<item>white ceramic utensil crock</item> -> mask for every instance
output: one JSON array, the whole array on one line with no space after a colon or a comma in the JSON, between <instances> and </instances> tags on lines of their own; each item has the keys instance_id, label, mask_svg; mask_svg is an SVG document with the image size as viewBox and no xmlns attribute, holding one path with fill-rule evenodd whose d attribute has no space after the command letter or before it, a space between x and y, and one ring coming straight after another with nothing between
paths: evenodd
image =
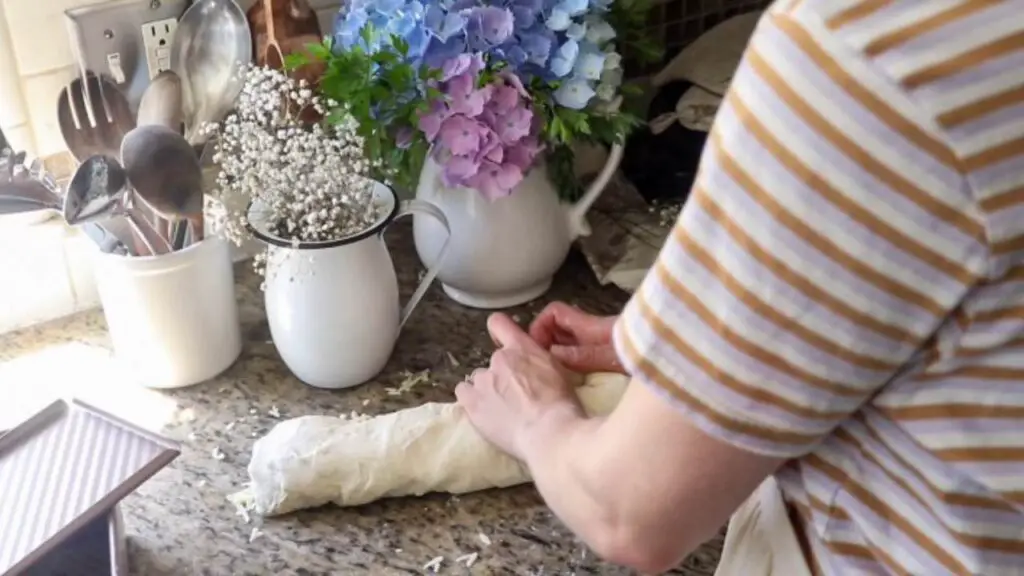
<instances>
[{"instance_id":1,"label":"white ceramic utensil crock","mask_svg":"<svg viewBox=\"0 0 1024 576\"><path fill-rule=\"evenodd\" d=\"M272 338L283 360L296 377L314 387L336 389L352 387L366 382L381 372L392 353L401 329L435 277L447 251L446 242L441 242L437 263L430 268L405 306L400 306L398 280L382 233L398 218L416 213L433 218L442 229L448 229L447 219L437 207L419 200L407 200L400 206L395 192L383 184L375 183L374 200L386 215L366 231L333 241L293 243L268 232L265 208L257 199L249 209L249 223L255 236L268 244L265 286L265 305Z\"/></svg>"},{"instance_id":2,"label":"white ceramic utensil crock","mask_svg":"<svg viewBox=\"0 0 1024 576\"><path fill-rule=\"evenodd\" d=\"M231 366L241 353L242 345L232 261L228 241L218 237L210 238L177 252L153 257L131 257L98 252L95 272L98 291L114 348L115 357L132 379L149 388L177 388L199 383L215 377Z\"/></svg>"}]
</instances>

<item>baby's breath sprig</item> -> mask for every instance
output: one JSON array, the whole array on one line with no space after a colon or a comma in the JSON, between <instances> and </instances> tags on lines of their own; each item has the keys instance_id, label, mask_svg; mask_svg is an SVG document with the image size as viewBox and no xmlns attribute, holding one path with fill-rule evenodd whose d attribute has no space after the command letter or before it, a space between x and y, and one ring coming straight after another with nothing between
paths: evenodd
<instances>
[{"instance_id":1,"label":"baby's breath sprig","mask_svg":"<svg viewBox=\"0 0 1024 576\"><path fill-rule=\"evenodd\" d=\"M217 184L221 197L239 197L261 201L268 211L269 232L293 243L329 241L360 232L375 224L383 214L373 200L374 183L368 178L376 164L365 157L357 122L336 103L319 95L303 80L296 81L279 71L263 67L250 66L243 70L245 81L234 112L210 130L217 134L214 162L221 166ZM224 234L239 246L251 237L246 220L246 208L227 210L221 215ZM332 122L307 125L299 117L310 107L321 116L332 110Z\"/></svg>"}]
</instances>

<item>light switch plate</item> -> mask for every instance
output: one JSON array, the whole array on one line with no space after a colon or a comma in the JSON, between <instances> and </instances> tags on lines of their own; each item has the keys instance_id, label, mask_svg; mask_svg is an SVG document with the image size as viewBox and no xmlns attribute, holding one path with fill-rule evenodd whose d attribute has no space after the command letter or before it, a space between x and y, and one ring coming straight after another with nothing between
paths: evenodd
<instances>
[{"instance_id":1,"label":"light switch plate","mask_svg":"<svg viewBox=\"0 0 1024 576\"><path fill-rule=\"evenodd\" d=\"M151 78L145 46L142 39L143 25L148 23L179 19L189 5L189 0L113 0L113 1L74 8L65 12L72 50L82 61L87 69L113 79L128 99L132 109L136 108ZM120 76L116 69L120 65Z\"/></svg>"}]
</instances>

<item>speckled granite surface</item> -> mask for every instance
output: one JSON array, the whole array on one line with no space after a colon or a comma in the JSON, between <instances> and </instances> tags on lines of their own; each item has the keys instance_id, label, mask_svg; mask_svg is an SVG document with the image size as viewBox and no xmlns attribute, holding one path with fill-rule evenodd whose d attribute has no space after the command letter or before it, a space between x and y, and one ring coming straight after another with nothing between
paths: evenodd
<instances>
[{"instance_id":1,"label":"speckled granite surface","mask_svg":"<svg viewBox=\"0 0 1024 576\"><path fill-rule=\"evenodd\" d=\"M354 509L324 508L267 520L258 527L262 534L250 543L256 520L247 523L224 497L242 487L253 441L278 421L271 413L275 406L283 418L308 414L381 413L432 401L451 401L453 386L475 365L485 362L489 341L484 332L486 313L463 308L446 299L437 286L432 289L408 324L384 373L372 382L350 391L328 392L307 387L290 375L270 342L257 280L246 268L239 268L239 298L246 344L240 360L220 378L188 389L159 393L161 401L171 401L172 409L163 411L162 432L182 442L182 456L122 503L129 537L131 573L136 576L197 575L421 574L429 560L442 556L441 574L628 574L623 570L600 562L551 515L531 486L452 497L442 495L386 501ZM0 365L28 352L66 344L104 350L109 347L101 312L95 311L0 338ZM626 299L617 289L601 289L580 256L573 254L546 299L565 299L597 313L615 313ZM389 238L405 294L413 287L419 269L406 228L391 232ZM702 547L674 574L712 575L721 543L718 539ZM436 386L420 385L401 396L390 396L384 388L398 386L406 371L430 370ZM525 324L544 305L542 300L512 312ZM454 562L457 557L476 552L480 555L471 570ZM19 394L11 383L0 382L0 395ZM120 412L131 411L133 400L124 400ZM213 451L223 452L223 460L212 457Z\"/></svg>"}]
</instances>

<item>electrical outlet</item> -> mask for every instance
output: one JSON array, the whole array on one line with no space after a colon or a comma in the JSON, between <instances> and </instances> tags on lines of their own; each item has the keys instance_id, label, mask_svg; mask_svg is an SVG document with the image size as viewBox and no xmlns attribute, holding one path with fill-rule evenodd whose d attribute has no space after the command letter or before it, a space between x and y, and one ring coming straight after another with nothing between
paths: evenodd
<instances>
[{"instance_id":1,"label":"electrical outlet","mask_svg":"<svg viewBox=\"0 0 1024 576\"><path fill-rule=\"evenodd\" d=\"M77 62L87 69L111 78L127 98L133 111L138 104L154 73L150 68L144 36L144 26L168 20L178 20L189 5L189 0L91 0L95 3L69 9L65 12L71 43ZM159 59L155 59L154 69L159 67ZM73 0L80 4L86 0ZM54 0L34 0L48 2Z\"/></svg>"},{"instance_id":2,"label":"electrical outlet","mask_svg":"<svg viewBox=\"0 0 1024 576\"><path fill-rule=\"evenodd\" d=\"M177 18L168 18L161 20L149 22L142 25L141 30L149 76L151 80L161 72L170 69L170 51L178 23Z\"/></svg>"}]
</instances>

